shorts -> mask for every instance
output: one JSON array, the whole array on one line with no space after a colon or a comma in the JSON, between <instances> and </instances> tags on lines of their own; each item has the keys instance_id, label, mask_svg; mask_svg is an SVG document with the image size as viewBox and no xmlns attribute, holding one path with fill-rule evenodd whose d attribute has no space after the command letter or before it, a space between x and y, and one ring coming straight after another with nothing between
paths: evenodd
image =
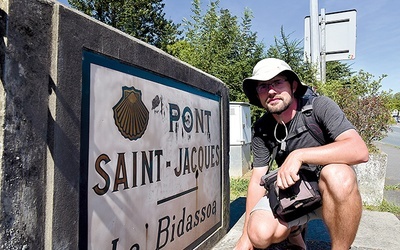
<instances>
[{"instance_id":1,"label":"shorts","mask_svg":"<svg viewBox=\"0 0 400 250\"><path fill-rule=\"evenodd\" d=\"M285 222L287 223L289 228L296 226L299 226L305 224L310 221L316 219L321 219L322 217L322 207L319 208L299 218L289 222ZM263 196L260 200L255 206L252 210L251 213L257 210L261 210L270 211L272 212L269 202L269 200L267 196Z\"/></svg>"}]
</instances>

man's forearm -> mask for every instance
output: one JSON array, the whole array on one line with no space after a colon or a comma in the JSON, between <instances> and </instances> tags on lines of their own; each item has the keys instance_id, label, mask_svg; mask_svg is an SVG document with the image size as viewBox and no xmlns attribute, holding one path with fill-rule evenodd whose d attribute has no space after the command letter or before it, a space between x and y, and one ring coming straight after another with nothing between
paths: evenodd
<instances>
[{"instance_id":1,"label":"man's forearm","mask_svg":"<svg viewBox=\"0 0 400 250\"><path fill-rule=\"evenodd\" d=\"M324 165L336 163L337 164L342 164L353 165L368 161L368 150L365 144L354 129L346 132L339 136L337 141L323 146L311 148L305 148L296 150L291 153L295 154L293 156L299 159L304 163L312 164L317 165Z\"/></svg>"}]
</instances>

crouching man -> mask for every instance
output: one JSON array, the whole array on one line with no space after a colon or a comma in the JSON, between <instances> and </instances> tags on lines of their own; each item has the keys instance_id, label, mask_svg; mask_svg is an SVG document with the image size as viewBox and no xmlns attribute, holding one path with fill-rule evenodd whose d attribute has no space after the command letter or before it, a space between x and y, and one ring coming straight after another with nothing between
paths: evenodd
<instances>
[{"instance_id":1,"label":"crouching man","mask_svg":"<svg viewBox=\"0 0 400 250\"><path fill-rule=\"evenodd\" d=\"M248 188L245 221L242 235L236 244L235 249L264 249L274 243L278 243L286 240L288 245L295 249L306 249L305 243L300 232L305 224L311 219L322 218L329 231L333 250L348 250L355 238L361 217L362 209L362 204L355 173L351 165L367 162L369 154L366 145L354 127L347 119L337 104L327 97L319 96L310 102L304 101L307 97L308 87L302 84L299 78L286 62L278 59L270 58L262 60L255 65L252 76L243 80L243 89L251 104L265 109L267 113L254 124L254 135L252 139L252 148L254 157L252 174ZM298 172L301 166L306 165L314 171L319 178L318 184L322 197L322 206L306 215L293 221L282 221L275 218L271 210L265 188L260 185L260 178L268 172L268 164L275 146L277 150L275 160L279 167L277 178L277 186L281 189L286 189L299 180ZM305 103L312 103L312 114L322 133L326 143L320 143L306 126L300 127L303 114L301 110Z\"/></svg>"}]
</instances>

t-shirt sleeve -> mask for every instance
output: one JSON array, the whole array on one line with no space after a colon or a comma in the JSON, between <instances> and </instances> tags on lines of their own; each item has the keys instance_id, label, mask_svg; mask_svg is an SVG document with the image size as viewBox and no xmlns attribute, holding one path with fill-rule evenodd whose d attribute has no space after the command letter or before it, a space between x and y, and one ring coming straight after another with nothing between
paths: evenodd
<instances>
[{"instance_id":1,"label":"t-shirt sleeve","mask_svg":"<svg viewBox=\"0 0 400 250\"><path fill-rule=\"evenodd\" d=\"M270 157L270 152L266 146L262 138L257 136L254 136L252 140L253 161L253 167L261 167L268 166L268 164Z\"/></svg>"},{"instance_id":2,"label":"t-shirt sleeve","mask_svg":"<svg viewBox=\"0 0 400 250\"><path fill-rule=\"evenodd\" d=\"M353 125L349 121L346 117L344 113L336 103L332 99L322 96L315 99L314 102L313 107L316 117L318 123L323 124L329 137L334 140L341 134L346 131L351 129L355 129Z\"/></svg>"}]
</instances>

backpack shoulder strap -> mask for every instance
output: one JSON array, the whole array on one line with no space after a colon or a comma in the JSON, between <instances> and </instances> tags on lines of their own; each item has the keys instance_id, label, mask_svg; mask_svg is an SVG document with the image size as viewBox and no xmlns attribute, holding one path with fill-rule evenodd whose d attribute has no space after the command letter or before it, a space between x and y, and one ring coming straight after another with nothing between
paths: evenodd
<instances>
[{"instance_id":1,"label":"backpack shoulder strap","mask_svg":"<svg viewBox=\"0 0 400 250\"><path fill-rule=\"evenodd\" d=\"M267 147L272 150L276 145L278 143L274 140L271 140L270 132L268 135L268 133L270 130L271 119L270 114L266 113L260 119L256 121L253 127L254 133L254 135L259 137L262 138L262 139Z\"/></svg>"},{"instance_id":2,"label":"backpack shoulder strap","mask_svg":"<svg viewBox=\"0 0 400 250\"><path fill-rule=\"evenodd\" d=\"M261 138L268 149L270 150L271 154L271 158L268 165L270 170L272 163L274 160L276 156L278 149L279 143L271 137L271 133L267 131L271 131L271 118L270 114L266 113L258 120L256 122L253 127L254 131L254 135Z\"/></svg>"},{"instance_id":3,"label":"backpack shoulder strap","mask_svg":"<svg viewBox=\"0 0 400 250\"><path fill-rule=\"evenodd\" d=\"M314 138L316 140L322 145L326 144L326 140L323 131L317 121L313 112L313 104L315 100L315 96L311 96L306 100L302 99L301 101L306 104L304 104L301 111L302 113L303 122Z\"/></svg>"}]
</instances>

